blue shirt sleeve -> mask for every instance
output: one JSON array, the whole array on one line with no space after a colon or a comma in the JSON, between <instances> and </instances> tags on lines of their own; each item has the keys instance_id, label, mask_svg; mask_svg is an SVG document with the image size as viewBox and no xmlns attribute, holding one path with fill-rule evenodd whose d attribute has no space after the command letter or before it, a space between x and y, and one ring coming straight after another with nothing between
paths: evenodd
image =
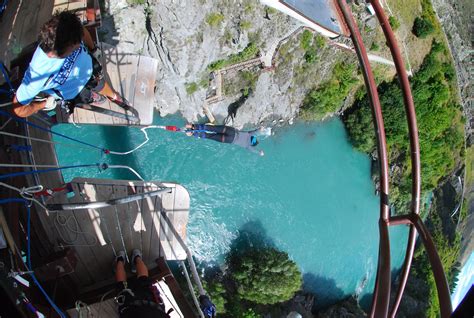
<instances>
[{"instance_id":1,"label":"blue shirt sleeve","mask_svg":"<svg viewBox=\"0 0 474 318\"><path fill-rule=\"evenodd\" d=\"M19 103L23 105L26 105L30 103L36 95L40 93L43 89L44 84L48 79L43 75L37 74L30 65L25 73L21 84L17 90L16 97Z\"/></svg>"}]
</instances>

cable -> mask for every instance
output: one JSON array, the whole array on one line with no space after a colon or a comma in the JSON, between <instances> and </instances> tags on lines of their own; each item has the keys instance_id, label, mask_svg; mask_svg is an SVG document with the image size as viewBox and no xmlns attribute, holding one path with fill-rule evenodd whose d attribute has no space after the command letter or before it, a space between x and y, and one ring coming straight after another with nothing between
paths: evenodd
<instances>
[{"instance_id":1,"label":"cable","mask_svg":"<svg viewBox=\"0 0 474 318\"><path fill-rule=\"evenodd\" d=\"M166 129L166 127L164 126L151 125L140 129L144 135L145 137L145 141L144 141L133 149L128 151L124 152L109 151L110 154L119 155L127 155L139 149L143 146L148 143L149 139L148 135L146 131L148 129ZM140 179L142 178L140 177L139 177Z\"/></svg>"},{"instance_id":2,"label":"cable","mask_svg":"<svg viewBox=\"0 0 474 318\"><path fill-rule=\"evenodd\" d=\"M8 102L0 104L0 109L2 107L6 107L11 105L14 103L10 102Z\"/></svg>"},{"instance_id":3,"label":"cable","mask_svg":"<svg viewBox=\"0 0 474 318\"><path fill-rule=\"evenodd\" d=\"M9 198L7 199L1 199L0 204L13 203L23 203L27 210L27 268L29 272L32 268L31 261L31 213L29 205L27 200L18 198ZM54 302L43 288L39 282L36 277L33 271L29 274L38 288L43 294L50 305L51 305L61 318L66 318L66 316L61 310Z\"/></svg>"},{"instance_id":4,"label":"cable","mask_svg":"<svg viewBox=\"0 0 474 318\"><path fill-rule=\"evenodd\" d=\"M47 211L49 211L48 210L45 205L33 197L34 193L37 193L43 190L43 188L41 185L36 187L24 188L20 189L2 182L0 182L0 185L18 192L23 199L37 203L38 205ZM41 189L41 190L38 189L42 188Z\"/></svg>"},{"instance_id":5,"label":"cable","mask_svg":"<svg viewBox=\"0 0 474 318\"><path fill-rule=\"evenodd\" d=\"M108 168L120 168L127 169L135 175L139 179L142 181L145 181L138 172L137 172L132 168L128 166L124 165L108 165Z\"/></svg>"},{"instance_id":6,"label":"cable","mask_svg":"<svg viewBox=\"0 0 474 318\"><path fill-rule=\"evenodd\" d=\"M22 118L16 117L7 112L0 110L0 115L6 116L7 117L12 118L16 121L36 128L49 133L77 142L88 146L99 150L107 154L109 151L106 149L102 147L97 146L84 141L79 140L65 135L60 133L55 132L51 130L38 125L34 123L28 121Z\"/></svg>"},{"instance_id":7,"label":"cable","mask_svg":"<svg viewBox=\"0 0 474 318\"><path fill-rule=\"evenodd\" d=\"M79 147L83 149L87 149L90 150L90 148L79 145L67 143L60 142L47 140L38 138L30 137L12 133L0 131L0 134L3 135L19 138L29 140L51 144L56 145L60 145L65 146L78 148Z\"/></svg>"},{"instance_id":8,"label":"cable","mask_svg":"<svg viewBox=\"0 0 474 318\"><path fill-rule=\"evenodd\" d=\"M46 169L40 170L35 170L19 172L0 175L0 180L12 177L22 176L26 175L35 174L45 173L55 171L74 168L91 167L96 167L102 170L106 170L107 166L106 164L101 164L97 163L95 164L85 164L81 165L63 166L55 168Z\"/></svg>"}]
</instances>

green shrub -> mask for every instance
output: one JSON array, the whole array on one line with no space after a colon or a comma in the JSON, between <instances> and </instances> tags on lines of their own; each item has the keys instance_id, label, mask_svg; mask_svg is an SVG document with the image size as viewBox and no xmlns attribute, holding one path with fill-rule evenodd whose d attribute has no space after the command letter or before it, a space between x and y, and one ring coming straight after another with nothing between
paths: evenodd
<instances>
[{"instance_id":1,"label":"green shrub","mask_svg":"<svg viewBox=\"0 0 474 318\"><path fill-rule=\"evenodd\" d=\"M355 65L352 63L337 62L334 67L331 78L328 81L324 82L318 87L309 92L303 103L301 117L307 120L321 120L326 114L335 112L340 108L344 100L349 92L359 80L354 75L355 69Z\"/></svg>"},{"instance_id":2,"label":"green shrub","mask_svg":"<svg viewBox=\"0 0 474 318\"><path fill-rule=\"evenodd\" d=\"M325 47L327 43L326 38L323 36L319 34L315 36L315 42L316 48L321 49Z\"/></svg>"},{"instance_id":3,"label":"green shrub","mask_svg":"<svg viewBox=\"0 0 474 318\"><path fill-rule=\"evenodd\" d=\"M380 46L375 42L374 42L371 44L370 51L378 51L380 50Z\"/></svg>"},{"instance_id":4,"label":"green shrub","mask_svg":"<svg viewBox=\"0 0 474 318\"><path fill-rule=\"evenodd\" d=\"M400 23L394 16L390 16L388 20L390 25L393 30L394 31L395 31L400 28Z\"/></svg>"},{"instance_id":5,"label":"green shrub","mask_svg":"<svg viewBox=\"0 0 474 318\"><path fill-rule=\"evenodd\" d=\"M313 37L313 33L308 30L304 30L301 36L300 47L305 50L306 50L310 49Z\"/></svg>"},{"instance_id":6,"label":"green shrub","mask_svg":"<svg viewBox=\"0 0 474 318\"><path fill-rule=\"evenodd\" d=\"M255 248L254 246L237 257L232 258L231 263L231 275L237 286L237 293L240 298L259 304L274 304L288 300L301 288L302 280L301 273L295 263L289 259L288 254L277 250L271 247Z\"/></svg>"},{"instance_id":7,"label":"green shrub","mask_svg":"<svg viewBox=\"0 0 474 318\"><path fill-rule=\"evenodd\" d=\"M306 62L310 64L314 63L317 59L318 56L317 55L316 51L312 49L310 49L305 53L304 57Z\"/></svg>"},{"instance_id":8,"label":"green shrub","mask_svg":"<svg viewBox=\"0 0 474 318\"><path fill-rule=\"evenodd\" d=\"M252 27L252 23L249 21L240 21L240 28L243 30L247 30L251 28Z\"/></svg>"},{"instance_id":9,"label":"green shrub","mask_svg":"<svg viewBox=\"0 0 474 318\"><path fill-rule=\"evenodd\" d=\"M209 282L203 281L204 288L207 292L213 304L215 305L217 313L222 314L226 313L226 302L227 304L226 295L226 291L224 286L222 282L221 282L214 279Z\"/></svg>"},{"instance_id":10,"label":"green shrub","mask_svg":"<svg viewBox=\"0 0 474 318\"><path fill-rule=\"evenodd\" d=\"M144 5L146 2L146 0L127 0L127 2L128 4L133 6L140 5Z\"/></svg>"},{"instance_id":11,"label":"green shrub","mask_svg":"<svg viewBox=\"0 0 474 318\"><path fill-rule=\"evenodd\" d=\"M456 101L455 92L451 91L448 79L444 71L448 67L439 56L439 44L434 42L432 51L427 55L420 69L414 76L412 80L412 90L417 116L421 152L422 184L424 190L431 190L436 187L440 179L448 173L454 166L455 157L459 154L463 140L457 119L461 115ZM408 131L401 92L397 79L389 83L382 83L378 89L384 116L384 122L388 145L392 162L398 154L404 154L403 162L408 160L409 148ZM375 147L373 128L371 121L371 111L368 97L366 95L361 101L357 102L352 113L345 118L346 127L350 138L356 148L366 152L371 152ZM409 169L406 163L405 169Z\"/></svg>"},{"instance_id":12,"label":"green shrub","mask_svg":"<svg viewBox=\"0 0 474 318\"><path fill-rule=\"evenodd\" d=\"M218 13L209 13L206 17L206 21L211 27L215 27L219 25L224 19L224 17L222 14Z\"/></svg>"},{"instance_id":13,"label":"green shrub","mask_svg":"<svg viewBox=\"0 0 474 318\"><path fill-rule=\"evenodd\" d=\"M235 64L248 60L257 56L259 50L258 49L254 43L249 43L247 47L242 51L236 54L232 54L225 60L219 60L212 63L208 66L209 71L214 71L222 68L226 66Z\"/></svg>"},{"instance_id":14,"label":"green shrub","mask_svg":"<svg viewBox=\"0 0 474 318\"><path fill-rule=\"evenodd\" d=\"M194 94L198 89L199 88L197 83L193 82L189 83L186 83L185 85L187 94L190 95Z\"/></svg>"},{"instance_id":15,"label":"green shrub","mask_svg":"<svg viewBox=\"0 0 474 318\"><path fill-rule=\"evenodd\" d=\"M433 25L429 20L424 18L416 17L414 23L413 28L412 30L415 35L420 38L425 38L429 35L433 33L435 29Z\"/></svg>"}]
</instances>

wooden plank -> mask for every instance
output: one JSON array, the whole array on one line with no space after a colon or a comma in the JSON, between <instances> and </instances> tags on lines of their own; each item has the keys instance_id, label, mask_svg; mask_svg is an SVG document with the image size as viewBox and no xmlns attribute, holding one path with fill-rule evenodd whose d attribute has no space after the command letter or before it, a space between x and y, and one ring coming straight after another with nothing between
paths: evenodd
<instances>
[{"instance_id":1,"label":"wooden plank","mask_svg":"<svg viewBox=\"0 0 474 318\"><path fill-rule=\"evenodd\" d=\"M136 72L137 76L134 93L133 105L140 115L141 125L151 125L153 121L153 111L154 89L156 76L156 72L158 65L158 60L149 57L139 56L138 68Z\"/></svg>"},{"instance_id":2,"label":"wooden plank","mask_svg":"<svg viewBox=\"0 0 474 318\"><path fill-rule=\"evenodd\" d=\"M107 207L105 208L101 208L99 212L100 226L102 232L105 240L107 244L104 247L103 252L104 258L110 264L114 257L117 250L119 250L119 246L115 236L114 235L116 234L114 216L114 209L111 207ZM101 201L105 201L113 198L113 186L109 185L96 184L94 183L96 191L96 200Z\"/></svg>"},{"instance_id":3,"label":"wooden plank","mask_svg":"<svg viewBox=\"0 0 474 318\"><path fill-rule=\"evenodd\" d=\"M143 221L143 228L141 232L142 250L144 263L148 265L153 264L149 260L148 256L149 254L152 232L154 228L153 218L152 213L154 205L156 201L156 198L147 198L141 201L141 210ZM147 192L151 190L149 186L143 188L143 192Z\"/></svg>"},{"instance_id":4,"label":"wooden plank","mask_svg":"<svg viewBox=\"0 0 474 318\"><path fill-rule=\"evenodd\" d=\"M89 236L94 234L98 241L96 245L91 247L87 246L81 249L81 255L83 256L83 260L86 267L94 281L99 281L105 278L106 273L111 273L110 262L108 266L105 263L104 257L100 252L99 244L102 239L98 233L96 233L96 229L91 219L93 216L91 210L75 210L73 213L78 222L79 230L83 233L89 233ZM95 189L93 185L88 186L88 183L82 185L78 184L73 184L72 187L76 187L77 191L81 192L80 196L83 200L79 202L85 202L94 201L96 198ZM82 244L87 244L91 242L86 242L85 235L82 235Z\"/></svg>"},{"instance_id":5,"label":"wooden plank","mask_svg":"<svg viewBox=\"0 0 474 318\"><path fill-rule=\"evenodd\" d=\"M128 227L131 234L131 245L135 248L142 250L141 234L141 230L143 227L143 222L141 210L141 200L139 200L128 203ZM128 187L127 185L129 195L140 193L139 190L143 191L143 187L134 185L132 181Z\"/></svg>"},{"instance_id":6,"label":"wooden plank","mask_svg":"<svg viewBox=\"0 0 474 318\"><path fill-rule=\"evenodd\" d=\"M134 213L134 211L129 210L129 204L121 204L114 206L115 217L116 216L115 220L120 238L121 249L123 250L129 255L133 249L138 247L134 245L133 238L131 231L130 222L130 214ZM113 198L122 198L128 196L128 187L121 185L114 185L113 188Z\"/></svg>"},{"instance_id":7,"label":"wooden plank","mask_svg":"<svg viewBox=\"0 0 474 318\"><path fill-rule=\"evenodd\" d=\"M161 206L161 200L160 196L156 196L155 199L154 210L153 208L152 214L153 226L151 236L149 253L148 258L149 261L155 263L156 259L160 257L161 244L160 239L160 230L161 218L160 214Z\"/></svg>"}]
</instances>

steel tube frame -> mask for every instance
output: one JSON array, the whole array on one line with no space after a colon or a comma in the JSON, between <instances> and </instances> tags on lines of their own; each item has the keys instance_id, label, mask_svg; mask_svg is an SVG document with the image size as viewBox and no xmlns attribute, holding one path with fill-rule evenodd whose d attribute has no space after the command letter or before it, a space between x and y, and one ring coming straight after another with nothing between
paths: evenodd
<instances>
[{"instance_id":1,"label":"steel tube frame","mask_svg":"<svg viewBox=\"0 0 474 318\"><path fill-rule=\"evenodd\" d=\"M383 118L377 88L368 58L367 53L358 28L350 9L344 0L338 0L337 3L348 28L357 54L364 78L365 83L372 108L374 126L377 139L377 144L380 175L380 212L379 227L380 237L377 276L372 305L371 316L382 317L386 317L388 313L391 282L390 259L390 247L388 227L389 213L389 204L388 200L389 188L388 158Z\"/></svg>"},{"instance_id":2,"label":"steel tube frame","mask_svg":"<svg viewBox=\"0 0 474 318\"><path fill-rule=\"evenodd\" d=\"M420 237L427 253L434 276L437 289L440 306L441 316L443 318L447 318L451 316L453 310L450 298L449 286L443 269L442 264L431 236L427 228L418 214L411 214L407 215L390 217L389 224L391 226L407 224L413 226L420 235Z\"/></svg>"},{"instance_id":3,"label":"steel tube frame","mask_svg":"<svg viewBox=\"0 0 474 318\"><path fill-rule=\"evenodd\" d=\"M383 31L392 55L396 68L398 77L402 91L410 138L412 187L411 214L419 214L420 208L421 184L421 174L420 153L416 115L415 109L409 81L404 62L394 34L387 17L378 0L370 0ZM409 274L412 262L417 234L415 230L414 225L410 225L405 258L400 278L399 288L391 311L391 317L395 317L402 298Z\"/></svg>"},{"instance_id":4,"label":"steel tube frame","mask_svg":"<svg viewBox=\"0 0 474 318\"><path fill-rule=\"evenodd\" d=\"M400 84L402 90L409 132L411 156L412 173L412 195L410 216L406 216L411 220L406 252L405 258L401 275L399 287L392 309L390 313L392 318L395 318L398 309L405 289L411 266L416 242L417 230L422 236L422 240L428 254L430 262L435 278L441 310L442 317L449 317L452 312L452 308L449 293L449 288L446 282L446 278L437 252L430 235L419 216L420 208L421 186L421 173L420 150L417 124L415 108L407 73L403 59L394 34L392 30L389 22L378 0L370 0L383 31L389 47L395 64ZM407 222L406 217L401 216L398 220L396 217L391 219L390 225L400 222Z\"/></svg>"},{"instance_id":5,"label":"steel tube frame","mask_svg":"<svg viewBox=\"0 0 474 318\"><path fill-rule=\"evenodd\" d=\"M162 189L156 190L144 193L136 194L125 197L103 201L90 202L80 203L56 204L50 204L46 206L50 212L57 211L71 210L90 209L95 209L127 203L140 200L147 198L153 197L159 195L163 193L168 193L173 190L170 188L164 188Z\"/></svg>"}]
</instances>

